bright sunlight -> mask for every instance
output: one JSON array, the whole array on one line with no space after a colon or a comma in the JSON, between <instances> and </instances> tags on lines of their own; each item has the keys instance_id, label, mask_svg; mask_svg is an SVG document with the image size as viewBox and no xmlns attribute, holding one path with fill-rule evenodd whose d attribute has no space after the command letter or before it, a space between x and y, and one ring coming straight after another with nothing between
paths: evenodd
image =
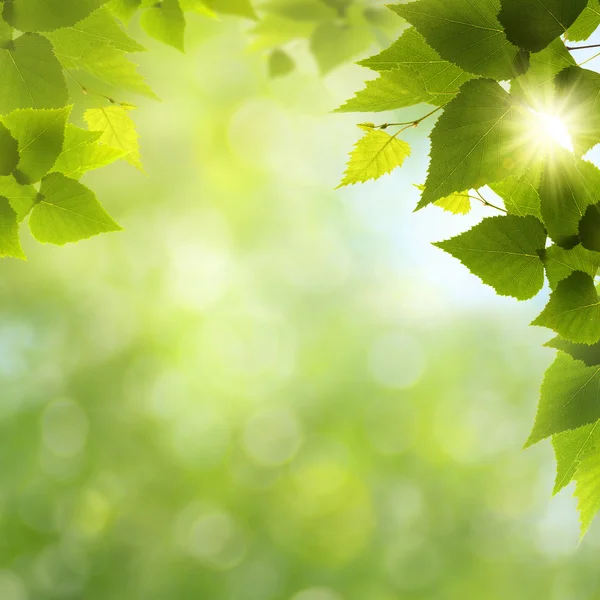
<instances>
[{"instance_id":1,"label":"bright sunlight","mask_svg":"<svg viewBox=\"0 0 600 600\"><path fill-rule=\"evenodd\" d=\"M566 125L558 115L543 112L539 112L533 109L528 109L532 114L532 128L537 137L541 140L553 141L570 152L574 152L574 149L570 133Z\"/></svg>"}]
</instances>

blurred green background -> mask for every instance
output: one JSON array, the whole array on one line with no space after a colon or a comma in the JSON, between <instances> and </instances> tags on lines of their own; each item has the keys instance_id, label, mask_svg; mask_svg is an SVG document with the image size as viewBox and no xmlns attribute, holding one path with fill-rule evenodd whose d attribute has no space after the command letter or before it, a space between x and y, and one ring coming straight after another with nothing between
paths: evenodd
<instances>
[{"instance_id":1,"label":"blurred green background","mask_svg":"<svg viewBox=\"0 0 600 600\"><path fill-rule=\"evenodd\" d=\"M269 79L264 53L248 51L246 25L231 18L215 22L198 18L190 22L186 56L144 39L152 51L141 58L142 68L163 102L142 104L137 115L148 179L125 165L87 177L89 183L126 231L63 248L41 247L24 239L30 263L1 262L0 381L0 600L79 598L87 600L449 600L588 599L600 597L598 528L593 528L579 548L576 510L568 491L551 500L553 464L550 444L520 452L534 415L540 381L553 353L539 347L549 336L526 326L544 303L524 305L501 298L429 242L449 237L486 215L483 207L464 219L432 209L412 214L426 169L426 130L408 133L415 151L405 169L370 185L335 192L349 149L361 132L353 125L371 117L330 114L371 75L357 66L345 66L322 79L306 49L297 48L298 70L287 78Z\"/></svg>"}]
</instances>

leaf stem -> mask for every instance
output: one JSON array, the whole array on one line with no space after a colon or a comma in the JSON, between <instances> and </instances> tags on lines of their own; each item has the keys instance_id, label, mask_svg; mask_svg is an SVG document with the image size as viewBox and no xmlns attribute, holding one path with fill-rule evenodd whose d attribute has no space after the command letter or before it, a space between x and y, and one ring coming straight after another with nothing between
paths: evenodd
<instances>
[{"instance_id":1,"label":"leaf stem","mask_svg":"<svg viewBox=\"0 0 600 600\"><path fill-rule=\"evenodd\" d=\"M385 124L375 126L374 129L379 129L384 130L390 127L404 127L398 133L406 130L412 127L416 127L422 122L431 116L443 109L443 107L437 107L437 108L420 118L413 121L397 123L383 123Z\"/></svg>"},{"instance_id":2,"label":"leaf stem","mask_svg":"<svg viewBox=\"0 0 600 600\"><path fill-rule=\"evenodd\" d=\"M479 191L480 190L474 190L477 196L478 197L474 197L468 196L471 198L480 201L484 206L492 208L498 210L507 214L508 212L507 210L491 203L484 198Z\"/></svg>"}]
</instances>

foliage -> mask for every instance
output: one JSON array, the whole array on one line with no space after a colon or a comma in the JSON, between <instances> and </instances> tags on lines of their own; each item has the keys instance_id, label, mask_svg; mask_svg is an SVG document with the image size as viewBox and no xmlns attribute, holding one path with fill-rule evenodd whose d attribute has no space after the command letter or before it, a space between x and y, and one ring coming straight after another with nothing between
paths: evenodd
<instances>
[{"instance_id":1,"label":"foliage","mask_svg":"<svg viewBox=\"0 0 600 600\"><path fill-rule=\"evenodd\" d=\"M29 227L34 237L42 243L63 244L121 228L105 212L92 192L78 180L88 172L122 160L143 171L137 132L131 115L136 106L130 102L130 94L156 99L155 94L138 71L130 55L146 50L122 27L136 17L146 34L181 51L185 48L186 16L195 13L211 18L224 14L260 21L251 33L256 47L270 52L269 66L272 77L285 76L294 70L295 62L284 46L300 38L306 38L321 69L325 73L368 48L375 37L396 29L399 20L385 16L388 11L361 1L311 0L269 0L256 8L247 0L8 0L0 3L0 172L9 191L1 195L3 228L6 233L0 244L0 256L25 258L18 239L19 224L30 214ZM59 198L52 192L60 181Z\"/></svg>"},{"instance_id":2,"label":"foliage","mask_svg":"<svg viewBox=\"0 0 600 600\"><path fill-rule=\"evenodd\" d=\"M378 112L426 103L439 108L412 122L372 126L353 152L350 165L369 164L369 179L387 174L394 161L372 161L374 132L398 126L393 138L399 140L402 132L436 115L437 121L431 132L430 166L417 211L460 193L506 214L485 219L468 232L436 245L457 258L499 294L527 300L541 292L545 274L552 290L548 305L532 324L559 334L549 345L559 350L557 358L546 374L536 421L526 446L552 437L558 460L557 491L575 478L583 534L600 506L598 479L600 448L595 433L600 417L599 373L600 303L596 283L600 254L600 171L583 156L600 142L598 99L600 92L600 75L575 62L577 48L566 47L564 39L584 41L600 26L600 5L597 0L420 0L390 6L411 25L389 49L360 63L379 74L339 111ZM492 191L504 201L504 207L491 203L484 196ZM558 127L563 127L562 139L551 134ZM347 175L342 185L357 181Z\"/></svg>"},{"instance_id":3,"label":"foliage","mask_svg":"<svg viewBox=\"0 0 600 600\"><path fill-rule=\"evenodd\" d=\"M24 259L18 231L25 218L35 240L60 245L121 228L79 178L120 159L143 171L130 94L155 99L155 95L129 57L145 48L123 28L135 16L147 35L182 52L185 48L186 17L192 12L212 19L222 13L256 21L250 32L254 49L268 51L268 69L272 77L283 77L295 70L294 43L304 39L323 74L369 49L375 40L391 42L390 48L359 63L379 75L338 110L342 112L383 112L424 104L436 107L419 119L393 124L362 123L365 133L352 152L342 186L376 179L402 165L412 152L401 133L437 116L431 135L430 168L417 209L435 205L456 214L468 214L472 200L505 212L438 246L454 256L500 294L526 300L540 292L546 275L553 291L547 307L533 323L560 334L552 343L560 352L547 374L535 426L527 444L552 437L562 449L580 445L581 428L594 427L600 416L597 379L600 360L584 349L600 343L600 302L595 284L600 247L599 170L582 157L600 141L600 117L597 112L600 75L577 64L562 38L583 41L600 25L598 0L421 0L393 5L389 12L366 0L270 0L252 5L249 0L6 0L0 4L0 255ZM587 445L565 469L559 465L561 488L568 478L576 479L584 532L600 502L595 486L599 449ZM572 148L561 148L547 135L537 110L559 114L571 133ZM487 185L504 201L504 209L485 199ZM398 17L410 24L396 41L390 39L401 23Z\"/></svg>"}]
</instances>

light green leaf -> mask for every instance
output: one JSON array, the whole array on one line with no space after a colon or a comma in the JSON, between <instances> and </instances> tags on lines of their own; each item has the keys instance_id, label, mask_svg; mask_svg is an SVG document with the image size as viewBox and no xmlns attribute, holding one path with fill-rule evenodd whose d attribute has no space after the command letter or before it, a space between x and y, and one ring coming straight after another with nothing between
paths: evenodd
<instances>
[{"instance_id":1,"label":"light green leaf","mask_svg":"<svg viewBox=\"0 0 600 600\"><path fill-rule=\"evenodd\" d=\"M533 217L518 217L509 215L487 218L467 232L448 240L433 244L460 260L474 275L479 277L484 283L494 288L498 294L524 300L532 298L542 289L544 281L544 270L540 255L546 244L546 235L542 224Z\"/></svg>"},{"instance_id":2,"label":"light green leaf","mask_svg":"<svg viewBox=\"0 0 600 600\"><path fill-rule=\"evenodd\" d=\"M250 0L205 0L205 2L210 9L218 13L219 13L243 17L251 19L256 19L257 17Z\"/></svg>"},{"instance_id":3,"label":"light green leaf","mask_svg":"<svg viewBox=\"0 0 600 600\"><path fill-rule=\"evenodd\" d=\"M575 476L576 482L575 496L578 498L578 510L580 514L581 536L584 536L592 522L600 507L600 452L597 448L581 457Z\"/></svg>"},{"instance_id":4,"label":"light green leaf","mask_svg":"<svg viewBox=\"0 0 600 600\"><path fill-rule=\"evenodd\" d=\"M61 30L49 35L55 49L56 56L67 70L82 70L103 81L115 87L130 91L156 99L156 95L147 84L142 76L137 72L135 64L129 60L125 52L103 42L87 43L87 40L81 48L76 45L83 39L60 35Z\"/></svg>"},{"instance_id":5,"label":"light green leaf","mask_svg":"<svg viewBox=\"0 0 600 600\"><path fill-rule=\"evenodd\" d=\"M100 142L108 146L119 149L125 153L122 158L143 172L139 150L138 135L133 121L128 114L130 107L120 106L110 106L101 108L87 110L83 116L90 130L101 132Z\"/></svg>"},{"instance_id":6,"label":"light green leaf","mask_svg":"<svg viewBox=\"0 0 600 600\"><path fill-rule=\"evenodd\" d=\"M586 273L575 271L568 277L560 281L551 296L548 304L542 313L533 321L532 325L546 327L553 330L567 340L578 343L594 344L600 341L600 301L592 277Z\"/></svg>"},{"instance_id":7,"label":"light green leaf","mask_svg":"<svg viewBox=\"0 0 600 600\"><path fill-rule=\"evenodd\" d=\"M434 204L446 211L456 215L466 215L472 210L471 198L468 192L464 192L462 193L456 193L435 202Z\"/></svg>"},{"instance_id":8,"label":"light green leaf","mask_svg":"<svg viewBox=\"0 0 600 600\"><path fill-rule=\"evenodd\" d=\"M20 155L20 159L15 176L21 183L30 184L41 180L50 170L61 152L64 139L65 126L72 107L41 110L31 109L19 109L6 116L2 120L18 143Z\"/></svg>"},{"instance_id":9,"label":"light green leaf","mask_svg":"<svg viewBox=\"0 0 600 600\"><path fill-rule=\"evenodd\" d=\"M335 10L331 7L327 5L326 1L320 0L270 0L261 5L261 9L278 16L295 21L321 22L334 20L337 15Z\"/></svg>"},{"instance_id":10,"label":"light green leaf","mask_svg":"<svg viewBox=\"0 0 600 600\"><path fill-rule=\"evenodd\" d=\"M4 177L0 177L0 196L7 198L16 214L18 221L22 221L29 213L35 203L37 195L37 191L32 185L22 185L17 182L12 175Z\"/></svg>"},{"instance_id":11,"label":"light green leaf","mask_svg":"<svg viewBox=\"0 0 600 600\"><path fill-rule=\"evenodd\" d=\"M578 244L579 224L586 211L588 206L598 201L598 189L600 189L600 171L593 165L576 157L570 153L559 148L555 148L552 154L548 157L541 181L539 190L541 202L541 214L550 238L560 245L570 247Z\"/></svg>"},{"instance_id":12,"label":"light green leaf","mask_svg":"<svg viewBox=\"0 0 600 600\"><path fill-rule=\"evenodd\" d=\"M597 421L600 417L600 366L588 367L566 354L559 352L557 358L546 373L541 392L541 397L534 427L524 447L528 447L546 438L568 430L572 430Z\"/></svg>"},{"instance_id":13,"label":"light green leaf","mask_svg":"<svg viewBox=\"0 0 600 600\"><path fill-rule=\"evenodd\" d=\"M254 25L250 31L252 38L250 49L256 51L261 51L265 49L271 49L279 47L287 43L292 40L305 38L309 39L315 27L315 23L305 22L297 22L286 19L267 13Z\"/></svg>"},{"instance_id":14,"label":"light green leaf","mask_svg":"<svg viewBox=\"0 0 600 600\"><path fill-rule=\"evenodd\" d=\"M292 58L287 53L280 49L276 49L269 55L269 74L271 78L283 77L293 72L295 68L295 64Z\"/></svg>"},{"instance_id":15,"label":"light green leaf","mask_svg":"<svg viewBox=\"0 0 600 600\"><path fill-rule=\"evenodd\" d=\"M402 165L411 152L411 148L406 142L388 134L383 131L374 129L367 132L365 136L359 140L351 154L345 175L340 187L379 178L384 175L389 173L394 169Z\"/></svg>"},{"instance_id":16,"label":"light green leaf","mask_svg":"<svg viewBox=\"0 0 600 600\"><path fill-rule=\"evenodd\" d=\"M19 227L16 214L9 202L5 197L0 196L0 257L11 257L26 260L25 255L21 247L19 236Z\"/></svg>"},{"instance_id":17,"label":"light green leaf","mask_svg":"<svg viewBox=\"0 0 600 600\"><path fill-rule=\"evenodd\" d=\"M54 166L53 171L59 172L73 179L78 179L86 172L106 166L123 157L125 153L122 149L113 148L98 142L102 134L98 132L93 132L68 124L66 129L63 149Z\"/></svg>"},{"instance_id":18,"label":"light green leaf","mask_svg":"<svg viewBox=\"0 0 600 600\"><path fill-rule=\"evenodd\" d=\"M571 136L575 151L579 156L583 155L600 141L600 105L597 100L600 95L600 74L593 71L572 66L558 73L555 79L556 93L556 102L559 106L563 107L561 117Z\"/></svg>"},{"instance_id":19,"label":"light green leaf","mask_svg":"<svg viewBox=\"0 0 600 600\"><path fill-rule=\"evenodd\" d=\"M501 0L502 7L498 19L505 29L507 37L513 44L532 52L538 52L544 49L553 41L566 33L567 29L572 26L587 5L587 0Z\"/></svg>"},{"instance_id":20,"label":"light green leaf","mask_svg":"<svg viewBox=\"0 0 600 600\"><path fill-rule=\"evenodd\" d=\"M477 79L466 82L462 87L458 96L447 105L431 134L431 159L425 191L418 206L419 209L453 193L471 189L478 189L489 183L503 180L512 175L521 175L533 161L530 141L524 128L524 117L521 109L497 82L489 80Z\"/></svg>"},{"instance_id":21,"label":"light green leaf","mask_svg":"<svg viewBox=\"0 0 600 600\"><path fill-rule=\"evenodd\" d=\"M54 55L50 42L42 36L35 34L24 34L13 41L6 47L0 49L0 114L5 114L19 108L58 108L64 106L68 100L68 92L61 65Z\"/></svg>"},{"instance_id":22,"label":"light green leaf","mask_svg":"<svg viewBox=\"0 0 600 600\"><path fill-rule=\"evenodd\" d=\"M121 230L120 226L108 215L97 200L93 192L77 181L66 177L59 173L50 173L42 182L39 196L30 216L29 225L33 235L39 242L60 245L85 239L101 233Z\"/></svg>"},{"instance_id":23,"label":"light green leaf","mask_svg":"<svg viewBox=\"0 0 600 600\"><path fill-rule=\"evenodd\" d=\"M487 0L474 7L471 0L420 0L406 4L397 4L389 7L412 24L431 46L445 59L472 73L500 80L512 79L519 71L519 64L522 59L519 48L509 42L502 27L497 18L500 7L500 0Z\"/></svg>"},{"instance_id":24,"label":"light green leaf","mask_svg":"<svg viewBox=\"0 0 600 600\"><path fill-rule=\"evenodd\" d=\"M577 42L587 40L600 25L600 6L597 0L589 0L588 4L577 20L569 29L566 36L568 40Z\"/></svg>"},{"instance_id":25,"label":"light green leaf","mask_svg":"<svg viewBox=\"0 0 600 600\"><path fill-rule=\"evenodd\" d=\"M325 75L340 65L352 59L369 48L372 40L370 30L365 26L351 26L333 21L318 26L314 31L310 40L310 48L318 63L321 74Z\"/></svg>"},{"instance_id":26,"label":"light green leaf","mask_svg":"<svg viewBox=\"0 0 600 600\"><path fill-rule=\"evenodd\" d=\"M559 73L566 68L576 65L575 60L567 50L562 40L558 39L540 52L531 55L529 70L525 73L512 81L510 91L513 96L525 102L534 109L540 112L552 113L556 111L556 94L554 78Z\"/></svg>"},{"instance_id":27,"label":"light green leaf","mask_svg":"<svg viewBox=\"0 0 600 600\"><path fill-rule=\"evenodd\" d=\"M100 43L109 45L124 52L140 52L146 49L127 35L115 18L105 6L98 10L85 19L69 27L59 29L45 35L50 39L57 50L68 56L80 56L87 47Z\"/></svg>"},{"instance_id":28,"label":"light green leaf","mask_svg":"<svg viewBox=\"0 0 600 600\"><path fill-rule=\"evenodd\" d=\"M534 165L523 175L519 177L515 176L509 177L502 181L494 183L490 183L489 186L495 193L501 197L508 213L519 216L524 216L531 215L541 220L539 188L541 177L543 164L541 162Z\"/></svg>"},{"instance_id":29,"label":"light green leaf","mask_svg":"<svg viewBox=\"0 0 600 600\"><path fill-rule=\"evenodd\" d=\"M186 22L184 14L179 5L178 0L162 0L161 2L143 12L140 21L143 28L150 36L183 52L184 50L184 38Z\"/></svg>"},{"instance_id":30,"label":"light green leaf","mask_svg":"<svg viewBox=\"0 0 600 600\"><path fill-rule=\"evenodd\" d=\"M580 245L578 245L571 249L565 249L557 245L553 245L545 251L544 261L547 276L551 287L555 289L560 281L567 278L576 270L585 273L594 278L600 266L600 253L587 250Z\"/></svg>"},{"instance_id":31,"label":"light green leaf","mask_svg":"<svg viewBox=\"0 0 600 600\"><path fill-rule=\"evenodd\" d=\"M439 207L446 211L456 215L466 215L472 210L472 197L469 191L460 193L456 193L435 202L434 205ZM426 187L423 185L415 185L416 188L423 192Z\"/></svg>"},{"instance_id":32,"label":"light green leaf","mask_svg":"<svg viewBox=\"0 0 600 600\"><path fill-rule=\"evenodd\" d=\"M34 32L51 31L63 27L70 26L87 17L94 11L107 2L107 0L12 0L4 4L4 19L16 29L25 32Z\"/></svg>"},{"instance_id":33,"label":"light green leaf","mask_svg":"<svg viewBox=\"0 0 600 600\"><path fill-rule=\"evenodd\" d=\"M0 176L7 176L13 173L19 162L19 156L18 143L9 130L0 122Z\"/></svg>"},{"instance_id":34,"label":"light green leaf","mask_svg":"<svg viewBox=\"0 0 600 600\"><path fill-rule=\"evenodd\" d=\"M569 484L573 479L577 470L580 461L585 454L600 445L600 420L596 422L574 430L569 430L553 436L552 443L554 448L557 465L557 471L553 493L556 494Z\"/></svg>"}]
</instances>

